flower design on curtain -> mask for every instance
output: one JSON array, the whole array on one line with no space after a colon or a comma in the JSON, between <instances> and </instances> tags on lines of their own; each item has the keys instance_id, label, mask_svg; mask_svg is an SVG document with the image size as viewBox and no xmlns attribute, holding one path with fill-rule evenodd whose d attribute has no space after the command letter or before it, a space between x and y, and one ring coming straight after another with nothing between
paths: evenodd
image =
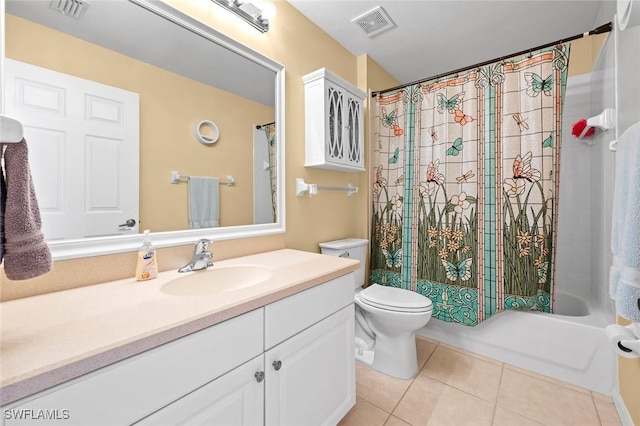
<instances>
[{"instance_id":1,"label":"flower design on curtain","mask_svg":"<svg viewBox=\"0 0 640 426\"><path fill-rule=\"evenodd\" d=\"M373 220L371 232L371 282L410 289L430 297L434 304L433 315L442 320L475 325L507 307L550 311L554 284L554 251L562 102L566 83L569 45L565 44L502 61L460 74L452 75L377 96L376 101L378 119L374 123L374 143Z\"/></svg>"}]
</instances>

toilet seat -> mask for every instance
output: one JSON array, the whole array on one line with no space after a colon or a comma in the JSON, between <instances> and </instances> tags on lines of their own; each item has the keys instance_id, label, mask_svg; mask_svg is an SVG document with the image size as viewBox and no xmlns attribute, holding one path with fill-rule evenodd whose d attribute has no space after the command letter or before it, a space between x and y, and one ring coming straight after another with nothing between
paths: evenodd
<instances>
[{"instance_id":1,"label":"toilet seat","mask_svg":"<svg viewBox=\"0 0 640 426\"><path fill-rule=\"evenodd\" d=\"M430 299L417 293L411 291L398 288L374 284L359 292L361 302L374 307L385 310L398 312L417 313L431 312L433 307Z\"/></svg>"}]
</instances>

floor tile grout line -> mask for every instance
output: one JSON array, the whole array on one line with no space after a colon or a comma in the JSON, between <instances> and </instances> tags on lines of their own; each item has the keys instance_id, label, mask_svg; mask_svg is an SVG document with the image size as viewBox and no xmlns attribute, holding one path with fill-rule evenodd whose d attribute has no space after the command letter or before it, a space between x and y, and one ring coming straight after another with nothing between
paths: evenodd
<instances>
[{"instance_id":1,"label":"floor tile grout line","mask_svg":"<svg viewBox=\"0 0 640 426\"><path fill-rule=\"evenodd\" d=\"M416 378L420 375L420 371L425 367L429 360L435 352L441 343L439 341L436 345L436 346L432 352L429 355L422 366L418 371L411 381L410 385L406 388L404 392L395 405L391 411L391 415L393 415L393 413L403 399L404 398L411 387L415 382ZM399 417L397 418L399 418L404 421L405 420Z\"/></svg>"},{"instance_id":2,"label":"floor tile grout line","mask_svg":"<svg viewBox=\"0 0 640 426\"><path fill-rule=\"evenodd\" d=\"M536 420L526 416L508 407L498 404L496 404L496 409L499 408L508 411L513 414L517 415L528 420L529 421L534 423L538 425L545 426L545 423L540 423L540 422Z\"/></svg>"},{"instance_id":3,"label":"floor tile grout line","mask_svg":"<svg viewBox=\"0 0 640 426\"><path fill-rule=\"evenodd\" d=\"M595 409L596 415L601 426L603 423L600 413L600 411L598 410L598 406L593 396L593 392L591 392L591 400Z\"/></svg>"},{"instance_id":4,"label":"floor tile grout line","mask_svg":"<svg viewBox=\"0 0 640 426\"><path fill-rule=\"evenodd\" d=\"M533 372L523 369L526 372L518 371L520 370L508 369L513 373L522 375L532 379L538 380L550 385L559 387L577 394L593 399L592 391L591 390L567 383L552 377L546 376ZM575 389L575 387L587 390L589 392L588 394Z\"/></svg>"},{"instance_id":5,"label":"floor tile grout line","mask_svg":"<svg viewBox=\"0 0 640 426\"><path fill-rule=\"evenodd\" d=\"M563 388L583 395L587 395L592 396L593 391L589 389L563 381L554 377L549 376L514 365L508 363L504 363L507 369L512 372L527 376L528 377L543 381L550 384L562 387ZM588 393L583 392L574 388L582 389L588 392Z\"/></svg>"},{"instance_id":6,"label":"floor tile grout line","mask_svg":"<svg viewBox=\"0 0 640 426\"><path fill-rule=\"evenodd\" d=\"M515 370L507 368L512 373L519 374L528 378L540 381L546 384L561 388L566 391L570 391L575 394L590 398L596 412L597 418L600 425L602 425L602 421L594 399L591 390L589 395L571 388L564 386L560 384L543 379ZM496 401L496 405L500 407L538 424L544 424L528 416L503 405L498 401ZM501 375L500 385L499 388L499 393L502 386L502 380L505 375Z\"/></svg>"},{"instance_id":7,"label":"floor tile grout line","mask_svg":"<svg viewBox=\"0 0 640 426\"><path fill-rule=\"evenodd\" d=\"M502 377L504 369L504 364L503 362L500 371L500 375L498 383L498 387L496 395L495 403L494 404L492 417L491 424L493 425L495 422L497 409L498 407L498 401L502 384Z\"/></svg>"},{"instance_id":8,"label":"floor tile grout line","mask_svg":"<svg viewBox=\"0 0 640 426\"><path fill-rule=\"evenodd\" d=\"M500 375L497 392L495 396L495 400L493 401L488 400L480 396L474 394L466 390L457 387L453 385L435 377L431 376L427 374L422 374L423 375L442 384L479 399L489 403L496 404L497 402L499 391L501 385L502 377L502 372L506 363L500 362ZM429 360L436 350L434 350L416 376L421 375L421 372L426 366ZM497 366L495 363L491 365ZM480 360L475 358L473 359Z\"/></svg>"},{"instance_id":9,"label":"floor tile grout line","mask_svg":"<svg viewBox=\"0 0 640 426\"><path fill-rule=\"evenodd\" d=\"M479 396L469 392L469 391L462 389L459 388L451 384L445 382L437 378L430 376L426 374L422 374L426 377L433 380L438 382L448 387L456 390L465 394L473 397L485 402L492 404L496 404L497 402L497 394L496 397L496 401L491 401Z\"/></svg>"}]
</instances>

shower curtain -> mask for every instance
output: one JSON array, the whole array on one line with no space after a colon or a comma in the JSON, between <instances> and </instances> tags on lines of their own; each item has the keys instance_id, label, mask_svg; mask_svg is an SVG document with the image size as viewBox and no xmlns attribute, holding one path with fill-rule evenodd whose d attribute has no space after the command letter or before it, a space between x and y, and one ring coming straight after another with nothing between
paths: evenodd
<instances>
[{"instance_id":1,"label":"shower curtain","mask_svg":"<svg viewBox=\"0 0 640 426\"><path fill-rule=\"evenodd\" d=\"M372 189L371 282L412 290L429 297L433 303L433 316L444 321L476 325L497 312L513 308L552 311L561 129L561 115L570 48L566 43L445 77L379 95L375 99L375 110L372 164L374 168Z\"/></svg>"},{"instance_id":2,"label":"shower curtain","mask_svg":"<svg viewBox=\"0 0 640 426\"><path fill-rule=\"evenodd\" d=\"M261 126L264 130L266 134L268 143L268 151L269 167L271 183L271 194L273 210L273 222L277 223L277 208L276 204L277 200L276 191L277 184L276 151L276 127L275 123L270 123Z\"/></svg>"}]
</instances>

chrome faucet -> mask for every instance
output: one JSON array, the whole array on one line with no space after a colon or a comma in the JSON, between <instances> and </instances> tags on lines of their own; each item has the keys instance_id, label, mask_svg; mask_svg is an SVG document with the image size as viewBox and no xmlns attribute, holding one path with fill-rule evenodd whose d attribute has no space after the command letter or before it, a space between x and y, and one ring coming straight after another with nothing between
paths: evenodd
<instances>
[{"instance_id":1,"label":"chrome faucet","mask_svg":"<svg viewBox=\"0 0 640 426\"><path fill-rule=\"evenodd\" d=\"M178 273L187 272L205 269L214 265L210 260L213 258L213 253L208 250L208 245L211 241L207 239L200 239L195 245L194 252L192 257L190 261L184 266L178 269Z\"/></svg>"}]
</instances>

